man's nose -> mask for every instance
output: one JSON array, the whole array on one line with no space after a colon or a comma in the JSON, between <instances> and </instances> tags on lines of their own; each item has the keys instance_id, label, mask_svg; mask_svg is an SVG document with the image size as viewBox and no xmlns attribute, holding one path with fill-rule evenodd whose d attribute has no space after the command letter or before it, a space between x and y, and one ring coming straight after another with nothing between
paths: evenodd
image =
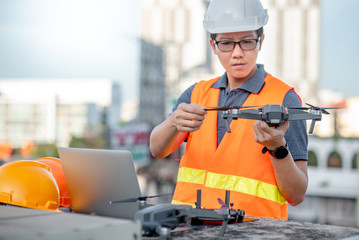
<instances>
[{"instance_id":1,"label":"man's nose","mask_svg":"<svg viewBox=\"0 0 359 240\"><path fill-rule=\"evenodd\" d=\"M233 54L232 55L236 57L240 57L243 56L244 52L241 48L239 42L237 42L237 44L236 42L233 50Z\"/></svg>"}]
</instances>

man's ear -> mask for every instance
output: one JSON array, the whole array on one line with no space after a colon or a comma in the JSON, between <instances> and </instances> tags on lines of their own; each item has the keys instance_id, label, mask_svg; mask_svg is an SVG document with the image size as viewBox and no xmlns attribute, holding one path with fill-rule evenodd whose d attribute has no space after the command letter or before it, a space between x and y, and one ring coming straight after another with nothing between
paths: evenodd
<instances>
[{"instance_id":1,"label":"man's ear","mask_svg":"<svg viewBox=\"0 0 359 240\"><path fill-rule=\"evenodd\" d=\"M211 37L209 41L210 41L210 44L214 54L217 55L215 49L215 43L213 39Z\"/></svg>"},{"instance_id":2,"label":"man's ear","mask_svg":"<svg viewBox=\"0 0 359 240\"><path fill-rule=\"evenodd\" d=\"M263 33L260 40L260 45L259 49L260 51L265 37L265 36Z\"/></svg>"}]
</instances>

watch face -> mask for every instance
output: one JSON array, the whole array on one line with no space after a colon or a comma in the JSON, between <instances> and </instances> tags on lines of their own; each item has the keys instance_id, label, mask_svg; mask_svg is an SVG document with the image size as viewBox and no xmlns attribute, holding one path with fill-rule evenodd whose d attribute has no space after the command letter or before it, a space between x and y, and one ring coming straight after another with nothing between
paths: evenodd
<instances>
[{"instance_id":1,"label":"watch face","mask_svg":"<svg viewBox=\"0 0 359 240\"><path fill-rule=\"evenodd\" d=\"M285 158L288 154L288 149L286 147L282 146L280 148L279 146L276 150L275 148L275 153L274 153L276 158L278 159L282 159Z\"/></svg>"}]
</instances>

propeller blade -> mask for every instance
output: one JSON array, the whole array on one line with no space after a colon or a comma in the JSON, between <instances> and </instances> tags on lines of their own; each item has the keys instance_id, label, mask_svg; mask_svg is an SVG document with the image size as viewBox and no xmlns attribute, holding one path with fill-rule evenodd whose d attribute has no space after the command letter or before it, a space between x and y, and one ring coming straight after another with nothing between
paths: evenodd
<instances>
[{"instance_id":1,"label":"propeller blade","mask_svg":"<svg viewBox=\"0 0 359 240\"><path fill-rule=\"evenodd\" d=\"M153 198L160 197L164 196L173 195L173 193L169 193L165 194L161 194L157 195L147 196L144 198Z\"/></svg>"},{"instance_id":2,"label":"propeller blade","mask_svg":"<svg viewBox=\"0 0 359 240\"><path fill-rule=\"evenodd\" d=\"M264 107L261 105L257 105L255 106L234 106L230 107L226 106L218 107L204 107L204 110L209 111L224 111L232 109L240 109L251 108L255 108Z\"/></svg>"},{"instance_id":3,"label":"propeller blade","mask_svg":"<svg viewBox=\"0 0 359 240\"><path fill-rule=\"evenodd\" d=\"M221 198L217 197L217 200L220 205L221 203L221 207L218 212L221 214L223 214L225 211L227 207L227 206Z\"/></svg>"},{"instance_id":4,"label":"propeller blade","mask_svg":"<svg viewBox=\"0 0 359 240\"><path fill-rule=\"evenodd\" d=\"M131 198L127 199L114 201L110 201L109 204L124 203L129 202L127 203L131 202L135 202L139 200L139 198Z\"/></svg>"},{"instance_id":5,"label":"propeller blade","mask_svg":"<svg viewBox=\"0 0 359 240\"><path fill-rule=\"evenodd\" d=\"M109 204L122 203L130 202L143 201L147 199L148 198L153 198L165 196L169 195L173 195L173 193L167 193L169 194L164 194L148 196L141 196L136 198L132 198L120 200L114 201L110 201Z\"/></svg>"},{"instance_id":6,"label":"propeller blade","mask_svg":"<svg viewBox=\"0 0 359 240\"><path fill-rule=\"evenodd\" d=\"M217 197L217 200L219 204L221 204L222 207L227 207L225 203L221 198Z\"/></svg>"},{"instance_id":7,"label":"propeller blade","mask_svg":"<svg viewBox=\"0 0 359 240\"><path fill-rule=\"evenodd\" d=\"M229 110L234 108L232 107L205 107L204 110L207 111L224 111Z\"/></svg>"},{"instance_id":8,"label":"propeller blade","mask_svg":"<svg viewBox=\"0 0 359 240\"><path fill-rule=\"evenodd\" d=\"M336 109L343 109L343 107L325 107L321 108L322 110L333 109L333 110ZM329 112L328 113L329 115Z\"/></svg>"},{"instance_id":9,"label":"propeller blade","mask_svg":"<svg viewBox=\"0 0 359 240\"><path fill-rule=\"evenodd\" d=\"M307 105L313 108L319 108L315 106L308 103L304 103Z\"/></svg>"},{"instance_id":10,"label":"propeller blade","mask_svg":"<svg viewBox=\"0 0 359 240\"><path fill-rule=\"evenodd\" d=\"M330 114L328 111L325 110L327 109L321 108L322 113L327 114L327 115Z\"/></svg>"}]
</instances>

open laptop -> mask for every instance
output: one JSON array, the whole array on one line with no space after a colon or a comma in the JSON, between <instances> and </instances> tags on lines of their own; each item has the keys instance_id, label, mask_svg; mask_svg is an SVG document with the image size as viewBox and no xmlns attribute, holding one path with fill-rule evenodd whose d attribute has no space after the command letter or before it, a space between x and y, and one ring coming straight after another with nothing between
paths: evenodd
<instances>
[{"instance_id":1,"label":"open laptop","mask_svg":"<svg viewBox=\"0 0 359 240\"><path fill-rule=\"evenodd\" d=\"M139 209L138 202L129 202L113 204L109 204L110 201L114 201L140 197L141 193L136 173L132 156L130 152L125 150L112 150L58 147L58 150L68 188L72 203L73 211L81 213L86 213L128 219L134 219L134 215Z\"/></svg>"}]
</instances>

